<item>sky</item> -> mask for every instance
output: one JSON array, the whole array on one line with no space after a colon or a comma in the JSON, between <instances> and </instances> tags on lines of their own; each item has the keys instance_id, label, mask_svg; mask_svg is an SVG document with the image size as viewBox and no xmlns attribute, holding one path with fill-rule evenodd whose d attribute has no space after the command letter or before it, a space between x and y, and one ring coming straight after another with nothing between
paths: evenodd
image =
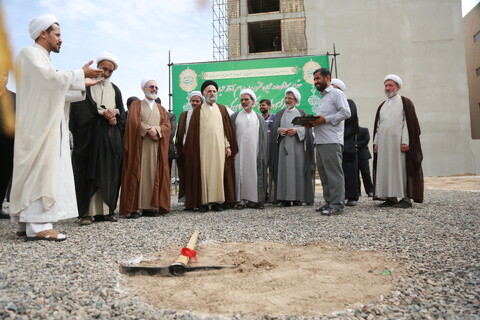
<instances>
[{"instance_id":1,"label":"sky","mask_svg":"<svg viewBox=\"0 0 480 320\"><path fill-rule=\"evenodd\" d=\"M33 44L28 32L28 25L30 20L42 14L51 13L59 19L63 43L59 54L51 53L52 64L59 70L69 70L80 69L88 60L95 60L102 51L109 51L119 58L119 68L112 74L111 81L119 87L124 101L131 96L144 97L140 87L141 80L146 77L155 77L159 86L159 95L165 108L169 108L168 90L169 82L169 50L173 64L213 61L213 53L212 0L156 0L152 1L136 0L0 0L3 9L5 21L10 43L14 56L24 47ZM480 0L462 0L462 15L468 13ZM10 77L8 88L15 91L14 79Z\"/></svg>"},{"instance_id":2,"label":"sky","mask_svg":"<svg viewBox=\"0 0 480 320\"><path fill-rule=\"evenodd\" d=\"M213 61L213 34L211 1L185 0L157 0L153 1L135 0L0 0L3 9L6 27L14 57L23 47L34 44L27 31L30 20L42 14L51 13L58 17L63 43L59 53L50 53L53 65L60 70L70 70L79 69L90 60L95 60L92 66L96 66L96 59L104 51L112 52L119 60L119 66L110 79L120 88L124 102L132 95L145 98L139 86L144 77L152 77L157 80L159 87L159 96L164 106L168 108L169 77L168 58L170 52L172 63L184 63ZM7 87L15 92L14 79L10 77Z\"/></svg>"}]
</instances>

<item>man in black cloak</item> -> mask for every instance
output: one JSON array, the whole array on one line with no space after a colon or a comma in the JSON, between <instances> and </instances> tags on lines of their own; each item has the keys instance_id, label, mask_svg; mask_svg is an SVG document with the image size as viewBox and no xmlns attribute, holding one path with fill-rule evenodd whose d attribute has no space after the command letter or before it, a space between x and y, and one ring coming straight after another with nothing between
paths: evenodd
<instances>
[{"instance_id":1,"label":"man in black cloak","mask_svg":"<svg viewBox=\"0 0 480 320\"><path fill-rule=\"evenodd\" d=\"M97 58L97 67L104 71L104 80L96 85L86 89L86 100L71 104L69 127L73 136L73 145L72 160L75 182L77 203L81 225L88 225L94 221L118 221L114 214L117 203L121 179L123 144L123 136L125 125L125 113L121 93L117 86L110 81L110 77L119 64L116 57L110 53L104 52Z\"/></svg>"}]
</instances>

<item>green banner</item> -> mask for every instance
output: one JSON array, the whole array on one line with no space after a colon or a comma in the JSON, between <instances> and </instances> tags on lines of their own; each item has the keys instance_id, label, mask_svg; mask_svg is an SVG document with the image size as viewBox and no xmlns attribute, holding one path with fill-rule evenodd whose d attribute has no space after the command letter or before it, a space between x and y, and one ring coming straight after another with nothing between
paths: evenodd
<instances>
[{"instance_id":1,"label":"green banner","mask_svg":"<svg viewBox=\"0 0 480 320\"><path fill-rule=\"evenodd\" d=\"M254 91L257 96L255 109L258 113L258 104L261 99L269 99L272 103L272 112L274 113L284 107L284 93L287 88L294 87L298 89L302 97L299 107L312 114L320 99L318 92L313 83L313 72L319 68L329 68L327 55L313 56L248 60L240 60L220 62L189 64L181 64L173 65L172 70L173 94L173 111L178 117L180 113L191 108L188 98L188 93L195 90L199 90L205 80L215 80L219 86L218 95L218 103L222 104L234 111L241 109L239 93L244 89L248 88Z\"/></svg>"}]
</instances>

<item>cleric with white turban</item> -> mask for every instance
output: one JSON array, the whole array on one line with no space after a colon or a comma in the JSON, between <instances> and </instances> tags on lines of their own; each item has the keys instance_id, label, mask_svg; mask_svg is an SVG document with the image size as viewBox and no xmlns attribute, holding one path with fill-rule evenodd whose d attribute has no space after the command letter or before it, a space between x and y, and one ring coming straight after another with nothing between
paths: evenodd
<instances>
[{"instance_id":1,"label":"cleric with white turban","mask_svg":"<svg viewBox=\"0 0 480 320\"><path fill-rule=\"evenodd\" d=\"M255 103L257 99L257 98L255 93L250 89L243 89L240 93L240 97L244 94L248 94L252 99Z\"/></svg>"},{"instance_id":2,"label":"cleric with white turban","mask_svg":"<svg viewBox=\"0 0 480 320\"><path fill-rule=\"evenodd\" d=\"M118 58L111 53L106 51L103 51L97 58L97 64L105 60L112 62L114 65L114 69L115 71L118 67Z\"/></svg>"},{"instance_id":3,"label":"cleric with white turban","mask_svg":"<svg viewBox=\"0 0 480 320\"><path fill-rule=\"evenodd\" d=\"M400 77L394 74L390 74L386 76L384 80L384 84L387 80L391 80L398 84L398 85L401 89L402 85L402 81Z\"/></svg>"},{"instance_id":4,"label":"cleric with white turban","mask_svg":"<svg viewBox=\"0 0 480 320\"><path fill-rule=\"evenodd\" d=\"M188 98L189 101L195 96L199 97L203 103L205 101L204 97L200 91L193 91L189 93Z\"/></svg>"},{"instance_id":5,"label":"cleric with white turban","mask_svg":"<svg viewBox=\"0 0 480 320\"><path fill-rule=\"evenodd\" d=\"M297 100L297 104L299 104L301 100L301 96L300 92L295 88L292 87L288 88L285 92L285 94L290 93L294 95L296 100Z\"/></svg>"},{"instance_id":6,"label":"cleric with white turban","mask_svg":"<svg viewBox=\"0 0 480 320\"><path fill-rule=\"evenodd\" d=\"M346 91L346 86L342 80L335 78L331 80L331 85L334 85L339 89L344 92Z\"/></svg>"},{"instance_id":7,"label":"cleric with white turban","mask_svg":"<svg viewBox=\"0 0 480 320\"><path fill-rule=\"evenodd\" d=\"M29 25L29 32L32 39L35 40L38 38L41 32L46 30L55 23L59 24L58 23L58 19L52 14L45 14L32 19Z\"/></svg>"},{"instance_id":8,"label":"cleric with white turban","mask_svg":"<svg viewBox=\"0 0 480 320\"><path fill-rule=\"evenodd\" d=\"M157 82L155 78L151 77L147 77L141 80L141 89L144 89L146 85L149 81L153 81Z\"/></svg>"}]
</instances>

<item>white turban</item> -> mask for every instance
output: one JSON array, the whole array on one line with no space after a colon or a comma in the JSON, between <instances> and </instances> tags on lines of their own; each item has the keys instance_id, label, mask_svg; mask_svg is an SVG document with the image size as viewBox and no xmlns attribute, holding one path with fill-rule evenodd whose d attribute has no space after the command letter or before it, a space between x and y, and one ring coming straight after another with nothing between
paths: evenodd
<instances>
[{"instance_id":1,"label":"white turban","mask_svg":"<svg viewBox=\"0 0 480 320\"><path fill-rule=\"evenodd\" d=\"M394 74L390 74L386 76L384 80L384 84L387 80L391 80L395 82L399 85L400 89L402 86L402 81L400 77Z\"/></svg>"},{"instance_id":2,"label":"white turban","mask_svg":"<svg viewBox=\"0 0 480 320\"><path fill-rule=\"evenodd\" d=\"M251 96L250 97L255 101L257 100L256 94L250 89L243 89L240 93L240 98L243 94L247 94Z\"/></svg>"},{"instance_id":3,"label":"white turban","mask_svg":"<svg viewBox=\"0 0 480 320\"><path fill-rule=\"evenodd\" d=\"M297 101L297 103L300 103L301 98L301 94L300 93L296 88L291 87L287 89L286 88L285 94L290 93L292 93L295 97L295 98Z\"/></svg>"},{"instance_id":4,"label":"white turban","mask_svg":"<svg viewBox=\"0 0 480 320\"><path fill-rule=\"evenodd\" d=\"M339 79L335 78L331 80L331 84L334 85L336 85L340 90L344 92L346 91L346 87L343 81Z\"/></svg>"},{"instance_id":5,"label":"white turban","mask_svg":"<svg viewBox=\"0 0 480 320\"><path fill-rule=\"evenodd\" d=\"M204 97L200 91L192 91L188 96L188 98L189 102L192 98L192 97L196 96L200 98L202 102L204 101Z\"/></svg>"},{"instance_id":6,"label":"white turban","mask_svg":"<svg viewBox=\"0 0 480 320\"><path fill-rule=\"evenodd\" d=\"M147 77L143 79L142 78L141 85L141 89L143 89L147 83L147 82L152 81L153 81L157 82L155 78L151 77Z\"/></svg>"},{"instance_id":7,"label":"white turban","mask_svg":"<svg viewBox=\"0 0 480 320\"><path fill-rule=\"evenodd\" d=\"M32 39L35 40L38 38L41 32L46 30L56 22L57 23L58 23L58 19L52 14L45 14L32 19L29 25L29 32Z\"/></svg>"},{"instance_id":8,"label":"white turban","mask_svg":"<svg viewBox=\"0 0 480 320\"><path fill-rule=\"evenodd\" d=\"M114 69L115 71L118 67L118 60L116 56L115 57L112 53L105 51L98 56L97 60L97 64L105 60L112 62L114 65L115 66Z\"/></svg>"}]
</instances>

